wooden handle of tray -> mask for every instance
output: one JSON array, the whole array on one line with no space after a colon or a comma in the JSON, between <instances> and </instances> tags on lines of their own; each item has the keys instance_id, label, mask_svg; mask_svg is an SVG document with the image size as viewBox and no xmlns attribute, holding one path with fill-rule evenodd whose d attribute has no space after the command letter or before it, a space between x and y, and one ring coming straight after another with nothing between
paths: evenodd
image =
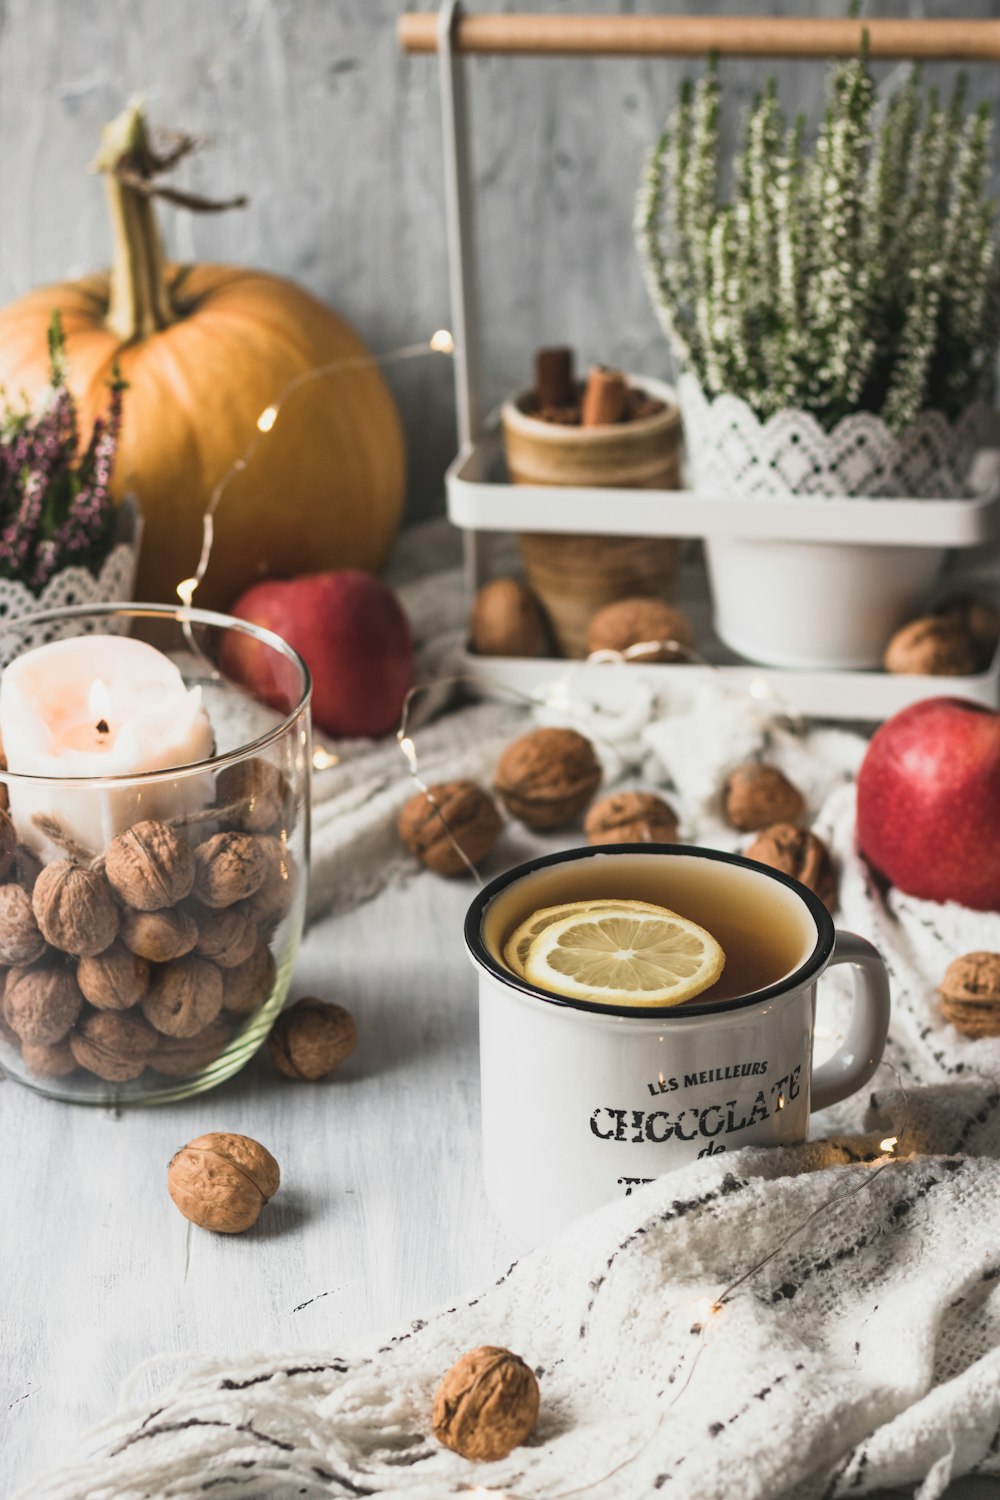
<instances>
[{"instance_id":1,"label":"wooden handle of tray","mask_svg":"<svg viewBox=\"0 0 1000 1500\"><path fill-rule=\"evenodd\" d=\"M970 61L1000 59L1000 20L948 19L857 20L797 17L738 17L501 14L460 14L455 25L454 47L459 53L502 54L633 56L691 56L713 52L733 56L816 58L856 55L863 30L868 32L872 56L882 58L915 58ZM397 25L401 49L410 53L436 53L438 17L436 12L401 14Z\"/></svg>"}]
</instances>

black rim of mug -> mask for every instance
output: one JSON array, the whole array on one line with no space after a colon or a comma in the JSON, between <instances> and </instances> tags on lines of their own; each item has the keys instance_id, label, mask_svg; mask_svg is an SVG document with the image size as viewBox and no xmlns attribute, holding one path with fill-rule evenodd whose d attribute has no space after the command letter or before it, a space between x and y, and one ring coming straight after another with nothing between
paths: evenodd
<instances>
[{"instance_id":1,"label":"black rim of mug","mask_svg":"<svg viewBox=\"0 0 1000 1500\"><path fill-rule=\"evenodd\" d=\"M633 1020L650 1019L667 1021L737 1011L772 1000L806 985L822 971L832 953L837 931L826 907L811 890L795 878L737 854L695 846L678 844L629 843L581 847L541 856L521 864L495 878L476 895L467 912L464 930L465 941L473 960L505 986L556 1007ZM482 930L486 909L501 892L539 870L591 857L635 855L689 856L733 865L787 887L804 903L817 926L817 941L809 957L790 974L771 986L729 999L698 1004L688 1001L675 1006L617 1006L557 995L520 978L493 956L484 942Z\"/></svg>"}]
</instances>

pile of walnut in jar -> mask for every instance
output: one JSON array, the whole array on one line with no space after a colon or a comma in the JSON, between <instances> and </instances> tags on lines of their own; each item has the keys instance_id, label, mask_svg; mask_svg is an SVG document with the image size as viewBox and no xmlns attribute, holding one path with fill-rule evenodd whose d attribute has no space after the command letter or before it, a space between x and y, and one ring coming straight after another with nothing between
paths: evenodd
<instances>
[{"instance_id":1,"label":"pile of walnut in jar","mask_svg":"<svg viewBox=\"0 0 1000 1500\"><path fill-rule=\"evenodd\" d=\"M276 978L271 939L294 902L299 875L284 838L292 815L290 791L281 771L257 758L222 769L216 781L216 804L203 819L180 827L167 820L145 819L122 831L96 860L61 858L44 865L19 840L10 812L0 810L0 1039L19 1049L26 1069L39 1078L60 1078L81 1069L113 1084L136 1080L147 1067L167 1077L186 1077L201 1070L222 1053L239 1028L269 999Z\"/></svg>"}]
</instances>

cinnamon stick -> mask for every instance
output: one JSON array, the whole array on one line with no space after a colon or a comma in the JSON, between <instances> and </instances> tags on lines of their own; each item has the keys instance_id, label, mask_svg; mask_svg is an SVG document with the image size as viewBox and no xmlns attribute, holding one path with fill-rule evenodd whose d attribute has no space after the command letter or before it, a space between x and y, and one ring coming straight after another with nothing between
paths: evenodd
<instances>
[{"instance_id":1,"label":"cinnamon stick","mask_svg":"<svg viewBox=\"0 0 1000 1500\"><path fill-rule=\"evenodd\" d=\"M585 427L617 423L624 417L627 403L628 389L624 375L619 371L600 365L591 367L583 399L582 424Z\"/></svg>"},{"instance_id":2,"label":"cinnamon stick","mask_svg":"<svg viewBox=\"0 0 1000 1500\"><path fill-rule=\"evenodd\" d=\"M534 389L538 409L570 407L573 403L575 395L573 361L573 351L569 347L560 346L540 349L535 353L535 374Z\"/></svg>"}]
</instances>

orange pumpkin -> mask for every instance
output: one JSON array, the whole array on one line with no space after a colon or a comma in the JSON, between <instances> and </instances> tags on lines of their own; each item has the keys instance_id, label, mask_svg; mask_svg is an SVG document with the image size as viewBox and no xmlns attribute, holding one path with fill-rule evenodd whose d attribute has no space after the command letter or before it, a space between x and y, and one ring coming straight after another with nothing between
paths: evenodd
<instances>
[{"instance_id":1,"label":"orange pumpkin","mask_svg":"<svg viewBox=\"0 0 1000 1500\"><path fill-rule=\"evenodd\" d=\"M218 504L209 568L196 597L199 605L224 608L262 574L282 576L335 567L379 568L387 556L401 516L405 466L401 426L390 393L360 339L341 318L305 290L270 274L220 265L164 266L150 196L115 169L150 158L143 113L134 106L105 130L98 165L105 173L115 241L112 271L36 290L0 311L0 385L36 398L48 380L47 330L54 307L62 314L71 387L80 402L82 431L107 404L107 384L116 360L127 383L123 431L114 475L116 495L134 492L146 521L136 594L143 599L176 601L178 583L194 574L202 545L202 517L217 487L257 440L250 461L231 477ZM298 376L344 358L347 367L287 389ZM258 418L279 399L281 409L266 436L258 430Z\"/></svg>"}]
</instances>

